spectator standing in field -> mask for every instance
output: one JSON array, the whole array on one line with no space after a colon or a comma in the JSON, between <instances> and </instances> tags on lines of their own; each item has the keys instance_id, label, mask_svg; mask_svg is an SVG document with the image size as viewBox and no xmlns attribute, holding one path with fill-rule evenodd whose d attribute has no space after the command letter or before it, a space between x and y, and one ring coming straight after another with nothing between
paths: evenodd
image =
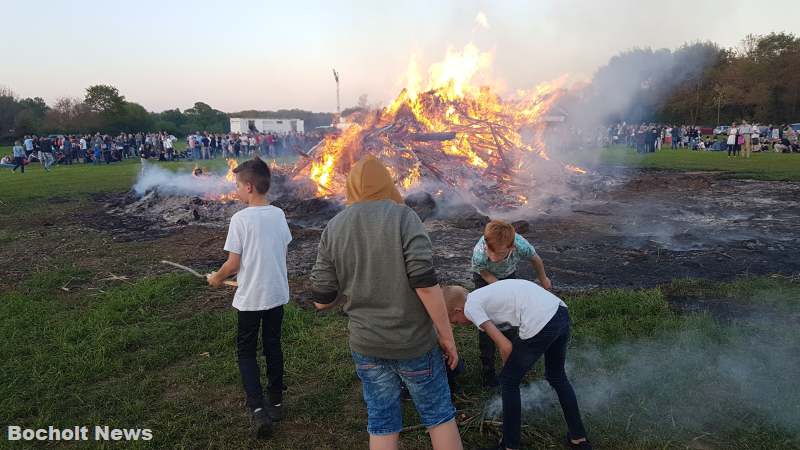
<instances>
[{"instance_id":1,"label":"spectator standing in field","mask_svg":"<svg viewBox=\"0 0 800 450\"><path fill-rule=\"evenodd\" d=\"M245 156L249 155L249 141L246 135L244 135L239 137L241 151Z\"/></svg>"},{"instance_id":2,"label":"spectator standing in field","mask_svg":"<svg viewBox=\"0 0 800 450\"><path fill-rule=\"evenodd\" d=\"M270 151L268 139L267 135L261 135L259 144L260 152L263 156L267 156L271 157L273 156Z\"/></svg>"},{"instance_id":3,"label":"spectator standing in field","mask_svg":"<svg viewBox=\"0 0 800 450\"><path fill-rule=\"evenodd\" d=\"M66 136L63 140L62 148L64 156L64 164L72 165L73 156L72 147L72 143L70 137Z\"/></svg>"},{"instance_id":4,"label":"spectator standing in field","mask_svg":"<svg viewBox=\"0 0 800 450\"><path fill-rule=\"evenodd\" d=\"M737 135L738 131L736 127L736 123L734 122L728 131L729 135L726 142L727 142L728 155L729 157L733 156L737 156L738 152L737 147Z\"/></svg>"},{"instance_id":5,"label":"spectator standing in field","mask_svg":"<svg viewBox=\"0 0 800 450\"><path fill-rule=\"evenodd\" d=\"M26 157L33 153L34 149L33 139L29 136L25 136L24 143L24 149L26 153Z\"/></svg>"},{"instance_id":6,"label":"spectator standing in field","mask_svg":"<svg viewBox=\"0 0 800 450\"><path fill-rule=\"evenodd\" d=\"M79 140L79 144L81 152L81 153L85 155L87 151L88 147L88 143L87 142L86 137L82 136Z\"/></svg>"},{"instance_id":7,"label":"spectator standing in field","mask_svg":"<svg viewBox=\"0 0 800 450\"><path fill-rule=\"evenodd\" d=\"M741 153L744 158L750 158L751 154L752 146L752 132L753 128L747 121L743 121L743 122L739 129L739 136L738 141L742 142L742 151Z\"/></svg>"},{"instance_id":8,"label":"spectator standing in field","mask_svg":"<svg viewBox=\"0 0 800 450\"><path fill-rule=\"evenodd\" d=\"M165 135L163 139L163 144L167 156L167 160L172 161L174 158L174 149L172 140L170 136L169 135Z\"/></svg>"},{"instance_id":9,"label":"spectator standing in field","mask_svg":"<svg viewBox=\"0 0 800 450\"><path fill-rule=\"evenodd\" d=\"M14 161L14 166L11 170L15 172L17 168L21 168L21 173L24 173L25 169L25 165L26 153L25 148L21 145L19 141L16 141L14 147L13 145L12 153Z\"/></svg>"},{"instance_id":10,"label":"spectator standing in field","mask_svg":"<svg viewBox=\"0 0 800 450\"><path fill-rule=\"evenodd\" d=\"M248 145L251 152L253 152L257 150L257 145L255 137L252 135L247 138L248 140Z\"/></svg>"},{"instance_id":11,"label":"spectator standing in field","mask_svg":"<svg viewBox=\"0 0 800 450\"><path fill-rule=\"evenodd\" d=\"M206 134L203 134L201 138L202 148L202 159L206 160L210 159L210 140Z\"/></svg>"},{"instance_id":12,"label":"spectator standing in field","mask_svg":"<svg viewBox=\"0 0 800 450\"><path fill-rule=\"evenodd\" d=\"M779 142L780 138L780 131L779 127L770 125L771 131L770 136L771 142L774 149L774 145Z\"/></svg>"},{"instance_id":13,"label":"spectator standing in field","mask_svg":"<svg viewBox=\"0 0 800 450\"><path fill-rule=\"evenodd\" d=\"M191 155L193 160L194 158L195 138L195 136L190 134L187 138L187 148L189 155Z\"/></svg>"}]
</instances>

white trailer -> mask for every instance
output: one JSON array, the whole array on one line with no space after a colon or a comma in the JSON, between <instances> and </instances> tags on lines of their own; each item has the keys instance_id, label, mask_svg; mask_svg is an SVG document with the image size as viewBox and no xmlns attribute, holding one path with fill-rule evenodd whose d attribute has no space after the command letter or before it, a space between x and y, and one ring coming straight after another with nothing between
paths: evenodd
<instances>
[{"instance_id":1,"label":"white trailer","mask_svg":"<svg viewBox=\"0 0 800 450\"><path fill-rule=\"evenodd\" d=\"M304 121L300 119L272 119L250 118L230 118L230 126L231 132L243 134L253 132L272 132L282 134L293 132L304 132Z\"/></svg>"}]
</instances>

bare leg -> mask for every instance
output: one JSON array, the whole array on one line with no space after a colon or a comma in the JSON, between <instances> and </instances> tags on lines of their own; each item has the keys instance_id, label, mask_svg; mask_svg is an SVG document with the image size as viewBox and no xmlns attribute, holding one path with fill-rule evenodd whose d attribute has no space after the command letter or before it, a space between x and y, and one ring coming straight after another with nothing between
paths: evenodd
<instances>
[{"instance_id":1,"label":"bare leg","mask_svg":"<svg viewBox=\"0 0 800 450\"><path fill-rule=\"evenodd\" d=\"M462 445L459 431L455 419L428 429L432 444L432 448L435 450L462 450Z\"/></svg>"},{"instance_id":2,"label":"bare leg","mask_svg":"<svg viewBox=\"0 0 800 450\"><path fill-rule=\"evenodd\" d=\"M370 450L398 450L399 433L394 434L386 435L370 435L369 445Z\"/></svg>"}]
</instances>

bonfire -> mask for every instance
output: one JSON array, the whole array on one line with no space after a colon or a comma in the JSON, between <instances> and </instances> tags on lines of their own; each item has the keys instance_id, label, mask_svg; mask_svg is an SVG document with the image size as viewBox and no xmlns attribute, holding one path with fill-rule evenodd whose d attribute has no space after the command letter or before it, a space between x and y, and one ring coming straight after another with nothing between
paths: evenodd
<instances>
[{"instance_id":1,"label":"bonfire","mask_svg":"<svg viewBox=\"0 0 800 450\"><path fill-rule=\"evenodd\" d=\"M423 190L439 195L456 195L465 202L491 209L509 209L528 203L528 197L537 191L537 182L544 182L543 177L564 177L584 170L553 160L545 148L543 134L547 126L543 119L561 95L563 80L540 85L529 91L520 91L504 100L488 86L475 86L471 81L484 67L489 57L472 46L468 46L461 52L450 52L445 60L430 67L427 89L419 89L420 76L409 76L409 83L388 107L363 115L340 134L326 138L291 170L294 181L312 180L315 185L317 197L342 198L346 176L351 165L369 153L380 159L389 167L397 183L405 193ZM523 139L522 130L529 130L530 138Z\"/></svg>"}]
</instances>

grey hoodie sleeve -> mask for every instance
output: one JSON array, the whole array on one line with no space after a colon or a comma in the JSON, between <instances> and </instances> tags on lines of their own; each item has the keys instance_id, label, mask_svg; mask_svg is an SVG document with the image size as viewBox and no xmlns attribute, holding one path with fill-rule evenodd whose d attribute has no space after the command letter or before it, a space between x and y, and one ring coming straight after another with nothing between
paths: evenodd
<instances>
[{"instance_id":1,"label":"grey hoodie sleeve","mask_svg":"<svg viewBox=\"0 0 800 450\"><path fill-rule=\"evenodd\" d=\"M432 259L432 245L429 237L421 221L416 213L411 208L406 208L402 221L401 236L407 275L411 288L423 288L435 286L438 282Z\"/></svg>"},{"instance_id":2,"label":"grey hoodie sleeve","mask_svg":"<svg viewBox=\"0 0 800 450\"><path fill-rule=\"evenodd\" d=\"M328 228L326 227L321 236L316 261L312 269L310 278L312 285L312 296L315 302L322 304L328 304L333 302L337 297L339 289L336 269L331 258L328 243Z\"/></svg>"}]
</instances>

